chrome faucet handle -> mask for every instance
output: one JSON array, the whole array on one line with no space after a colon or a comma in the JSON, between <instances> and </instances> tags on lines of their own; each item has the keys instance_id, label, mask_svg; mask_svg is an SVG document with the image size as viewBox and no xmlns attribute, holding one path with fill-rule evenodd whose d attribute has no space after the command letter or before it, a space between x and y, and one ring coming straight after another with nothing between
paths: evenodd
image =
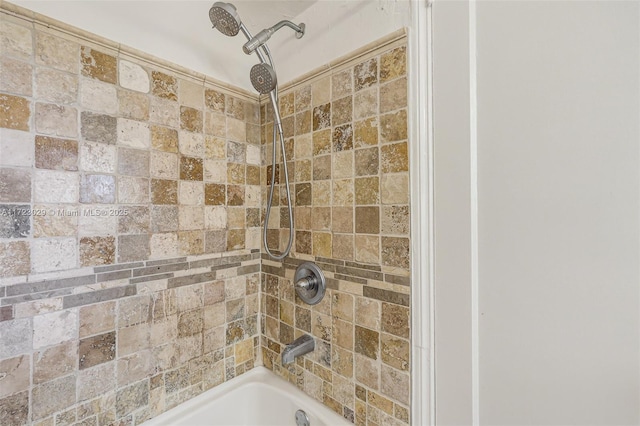
<instances>
[{"instance_id":1,"label":"chrome faucet handle","mask_svg":"<svg viewBox=\"0 0 640 426\"><path fill-rule=\"evenodd\" d=\"M304 290L313 290L317 287L318 283L317 277L312 275L306 277L304 277L295 282L295 287Z\"/></svg>"}]
</instances>

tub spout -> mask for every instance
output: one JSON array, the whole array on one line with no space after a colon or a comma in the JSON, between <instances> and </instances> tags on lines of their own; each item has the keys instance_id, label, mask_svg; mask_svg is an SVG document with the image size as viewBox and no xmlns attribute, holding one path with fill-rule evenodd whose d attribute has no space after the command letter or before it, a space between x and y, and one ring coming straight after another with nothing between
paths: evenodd
<instances>
[{"instance_id":1,"label":"tub spout","mask_svg":"<svg viewBox=\"0 0 640 426\"><path fill-rule=\"evenodd\" d=\"M282 353L282 365L286 365L294 362L294 359L299 356L301 356L314 350L315 348L315 343L314 338L306 334L301 336L293 342L287 345L284 349Z\"/></svg>"}]
</instances>

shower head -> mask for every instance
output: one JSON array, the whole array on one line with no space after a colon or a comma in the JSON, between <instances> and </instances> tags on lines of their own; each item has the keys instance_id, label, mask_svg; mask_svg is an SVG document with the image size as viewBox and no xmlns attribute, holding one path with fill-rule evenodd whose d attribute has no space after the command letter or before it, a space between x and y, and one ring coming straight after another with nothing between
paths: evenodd
<instances>
[{"instance_id":1,"label":"shower head","mask_svg":"<svg viewBox=\"0 0 640 426\"><path fill-rule=\"evenodd\" d=\"M261 94L267 94L276 88L277 82L277 77L274 69L269 65L265 63L261 63L253 66L250 73L251 82L254 88Z\"/></svg>"},{"instance_id":2,"label":"shower head","mask_svg":"<svg viewBox=\"0 0 640 426\"><path fill-rule=\"evenodd\" d=\"M223 2L216 2L210 9L209 16L214 28L216 28L222 33L228 36L234 36L238 34L241 25L241 21L234 5Z\"/></svg>"}]
</instances>

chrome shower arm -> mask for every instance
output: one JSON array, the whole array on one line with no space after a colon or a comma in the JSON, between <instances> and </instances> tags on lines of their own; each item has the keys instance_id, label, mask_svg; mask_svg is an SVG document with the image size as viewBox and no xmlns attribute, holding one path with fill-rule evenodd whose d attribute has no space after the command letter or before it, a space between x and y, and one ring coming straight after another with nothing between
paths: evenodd
<instances>
[{"instance_id":1,"label":"chrome shower arm","mask_svg":"<svg viewBox=\"0 0 640 426\"><path fill-rule=\"evenodd\" d=\"M279 22L275 25L269 28L261 30L257 35L244 44L243 50L246 54L250 54L268 41L275 32L285 26L292 28L296 33L296 38L301 38L305 32L305 24L303 23L297 25L288 20L284 20Z\"/></svg>"},{"instance_id":2,"label":"chrome shower arm","mask_svg":"<svg viewBox=\"0 0 640 426\"><path fill-rule=\"evenodd\" d=\"M304 35L305 31L305 25L306 24L302 23L299 25L297 25L292 22L287 20L284 20L279 22L270 28L273 32L275 32L282 28L282 27L287 26L291 28L295 31L296 31L296 38L300 38Z\"/></svg>"}]
</instances>

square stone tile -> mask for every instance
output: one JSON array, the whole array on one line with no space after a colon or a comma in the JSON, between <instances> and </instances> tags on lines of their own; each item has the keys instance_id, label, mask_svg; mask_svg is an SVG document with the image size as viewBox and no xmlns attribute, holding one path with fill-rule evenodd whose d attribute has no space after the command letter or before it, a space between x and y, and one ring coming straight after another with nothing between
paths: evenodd
<instances>
[{"instance_id":1,"label":"square stone tile","mask_svg":"<svg viewBox=\"0 0 640 426\"><path fill-rule=\"evenodd\" d=\"M121 117L141 121L148 121L150 115L149 98L142 93L131 92L126 90L119 90L118 92L119 112ZM146 72L142 71L147 79L145 91L148 91L148 77L146 76ZM128 61L120 61L120 65L126 62Z\"/></svg>"},{"instance_id":2,"label":"square stone tile","mask_svg":"<svg viewBox=\"0 0 640 426\"><path fill-rule=\"evenodd\" d=\"M184 180L201 181L203 180L203 161L201 158L197 158L181 156L180 159L180 179Z\"/></svg>"},{"instance_id":3,"label":"square stone tile","mask_svg":"<svg viewBox=\"0 0 640 426\"><path fill-rule=\"evenodd\" d=\"M408 94L407 89L407 81L406 77L403 77L381 86L380 89L380 112L383 113L407 107L407 98Z\"/></svg>"},{"instance_id":4,"label":"square stone tile","mask_svg":"<svg viewBox=\"0 0 640 426\"><path fill-rule=\"evenodd\" d=\"M58 378L74 372L77 368L78 358L78 350L76 341L68 341L57 345L35 352L33 362L33 383L37 385Z\"/></svg>"},{"instance_id":5,"label":"square stone tile","mask_svg":"<svg viewBox=\"0 0 640 426\"><path fill-rule=\"evenodd\" d=\"M178 204L178 181L162 179L151 179L151 202L154 204Z\"/></svg>"},{"instance_id":6,"label":"square stone tile","mask_svg":"<svg viewBox=\"0 0 640 426\"><path fill-rule=\"evenodd\" d=\"M353 129L351 124L346 124L344 125L335 127L333 131L332 138L333 152L338 152L353 149Z\"/></svg>"},{"instance_id":7,"label":"square stone tile","mask_svg":"<svg viewBox=\"0 0 640 426\"><path fill-rule=\"evenodd\" d=\"M31 229L31 218L33 210L30 205L0 204L0 238L26 238L29 236ZM47 215L45 210L43 216Z\"/></svg>"},{"instance_id":8,"label":"square stone tile","mask_svg":"<svg viewBox=\"0 0 640 426\"><path fill-rule=\"evenodd\" d=\"M391 142L405 140L407 139L407 113L404 109L396 112L385 114L380 116L380 140L383 142Z\"/></svg>"},{"instance_id":9,"label":"square stone tile","mask_svg":"<svg viewBox=\"0 0 640 426\"><path fill-rule=\"evenodd\" d=\"M378 80L378 59L374 57L363 62L359 64L354 67L354 81L355 91L358 91L376 84Z\"/></svg>"},{"instance_id":10,"label":"square stone tile","mask_svg":"<svg viewBox=\"0 0 640 426\"><path fill-rule=\"evenodd\" d=\"M86 203L91 204L95 203L104 204L110 204L115 203L116 197L116 187L115 176L111 175L105 175L91 174L89 175L81 175L80 180L80 195L79 199L80 203Z\"/></svg>"},{"instance_id":11,"label":"square stone tile","mask_svg":"<svg viewBox=\"0 0 640 426\"><path fill-rule=\"evenodd\" d=\"M149 150L134 149L122 147L118 147L118 173L122 175L144 177L149 177L150 155Z\"/></svg>"},{"instance_id":12,"label":"square stone tile","mask_svg":"<svg viewBox=\"0 0 640 426\"><path fill-rule=\"evenodd\" d=\"M111 146L96 142L83 142L79 148L79 169L83 171L110 173L115 173L116 165L117 150L115 146Z\"/></svg>"},{"instance_id":13,"label":"square stone tile","mask_svg":"<svg viewBox=\"0 0 640 426\"><path fill-rule=\"evenodd\" d=\"M30 131L30 127L29 123L31 114L30 109L30 103L28 99L22 97L5 94L0 94L0 105L3 105L0 109L0 127L18 130Z\"/></svg>"},{"instance_id":14,"label":"square stone tile","mask_svg":"<svg viewBox=\"0 0 640 426\"><path fill-rule=\"evenodd\" d=\"M346 123L352 121L353 115L353 96L346 96L346 97L333 101L331 105L331 115L332 113L331 122L333 126L338 125Z\"/></svg>"},{"instance_id":15,"label":"square stone tile","mask_svg":"<svg viewBox=\"0 0 640 426\"><path fill-rule=\"evenodd\" d=\"M0 243L0 277L8 277L12 276L25 275L30 272L30 246L28 242L24 241L20 241L18 242L6 242Z\"/></svg>"},{"instance_id":16,"label":"square stone tile","mask_svg":"<svg viewBox=\"0 0 640 426\"><path fill-rule=\"evenodd\" d=\"M396 237L382 237L381 244L381 253L383 265L401 267L399 268L409 269L410 263L410 246L408 238Z\"/></svg>"},{"instance_id":17,"label":"square stone tile","mask_svg":"<svg viewBox=\"0 0 640 426\"><path fill-rule=\"evenodd\" d=\"M139 235L124 235L118 236L118 257L117 262L121 263L139 261L148 259L150 251L149 244L149 234L141 234Z\"/></svg>"},{"instance_id":18,"label":"square stone tile","mask_svg":"<svg viewBox=\"0 0 640 426\"><path fill-rule=\"evenodd\" d=\"M380 196L379 183L379 179L376 175L375 177L366 177L356 178L354 181L354 185L356 197L355 201L357 205L366 205L379 204Z\"/></svg>"},{"instance_id":19,"label":"square stone tile","mask_svg":"<svg viewBox=\"0 0 640 426\"><path fill-rule=\"evenodd\" d=\"M83 139L90 141L108 144L115 144L117 140L117 119L113 116L102 114L98 114L87 111L83 111L81 114L81 134Z\"/></svg>"},{"instance_id":20,"label":"square stone tile","mask_svg":"<svg viewBox=\"0 0 640 426\"><path fill-rule=\"evenodd\" d=\"M2 377L0 389L0 399L12 394L28 390L30 383L30 355L20 355L20 356L0 361L0 377Z\"/></svg>"},{"instance_id":21,"label":"square stone tile","mask_svg":"<svg viewBox=\"0 0 640 426\"><path fill-rule=\"evenodd\" d=\"M406 47L402 46L394 49L381 55L380 60L380 81L385 82L400 76L406 75Z\"/></svg>"},{"instance_id":22,"label":"square stone tile","mask_svg":"<svg viewBox=\"0 0 640 426\"><path fill-rule=\"evenodd\" d=\"M77 102L79 91L79 79L78 75L69 74L65 72L61 72L50 68L41 67L37 67L35 74L35 95L40 100L51 102L58 104L71 104Z\"/></svg>"},{"instance_id":23,"label":"square stone tile","mask_svg":"<svg viewBox=\"0 0 640 426\"><path fill-rule=\"evenodd\" d=\"M379 172L379 152L377 147L370 148L362 149L355 150L354 154L355 160L355 176L362 176L377 175Z\"/></svg>"},{"instance_id":24,"label":"square stone tile","mask_svg":"<svg viewBox=\"0 0 640 426\"><path fill-rule=\"evenodd\" d=\"M80 45L75 42L55 36L51 34L38 31L36 34L36 48L35 55L36 63L45 65L59 70L77 74L79 70Z\"/></svg>"},{"instance_id":25,"label":"square stone tile","mask_svg":"<svg viewBox=\"0 0 640 426\"><path fill-rule=\"evenodd\" d=\"M406 142L392 144L381 146L381 166L383 173L392 173L408 171L408 148Z\"/></svg>"},{"instance_id":26,"label":"square stone tile","mask_svg":"<svg viewBox=\"0 0 640 426\"><path fill-rule=\"evenodd\" d=\"M150 199L149 188L149 179L125 176L118 176L117 180L118 188L118 202L125 204L133 204L148 203Z\"/></svg>"},{"instance_id":27,"label":"square stone tile","mask_svg":"<svg viewBox=\"0 0 640 426\"><path fill-rule=\"evenodd\" d=\"M8 129L0 129L0 166L32 167L34 160L34 136L27 132Z\"/></svg>"},{"instance_id":28,"label":"square stone tile","mask_svg":"<svg viewBox=\"0 0 640 426\"><path fill-rule=\"evenodd\" d=\"M180 128L192 132L203 132L203 115L202 111L197 109L185 106L180 106Z\"/></svg>"},{"instance_id":29,"label":"square stone tile","mask_svg":"<svg viewBox=\"0 0 640 426\"><path fill-rule=\"evenodd\" d=\"M34 50L33 47L33 36L32 29L27 25L20 25L14 22L7 20L3 20L3 24L0 30L0 49L2 49L3 54L27 60L31 58Z\"/></svg>"},{"instance_id":30,"label":"square stone tile","mask_svg":"<svg viewBox=\"0 0 640 426\"><path fill-rule=\"evenodd\" d=\"M119 82L122 87L139 92L145 93L149 93L150 83L149 74L144 68L137 64L121 59L119 60L118 69Z\"/></svg>"},{"instance_id":31,"label":"square stone tile","mask_svg":"<svg viewBox=\"0 0 640 426\"><path fill-rule=\"evenodd\" d=\"M74 171L78 170L77 164L78 162L78 143L74 140L62 139L40 136L36 136L35 141L35 164L37 168L60 170Z\"/></svg>"},{"instance_id":32,"label":"square stone tile","mask_svg":"<svg viewBox=\"0 0 640 426\"><path fill-rule=\"evenodd\" d=\"M84 237L80 239L80 254L79 252L81 266L85 266L106 265L115 263L115 237L111 236L105 237Z\"/></svg>"},{"instance_id":33,"label":"square stone tile","mask_svg":"<svg viewBox=\"0 0 640 426\"><path fill-rule=\"evenodd\" d=\"M0 58L0 90L24 96L31 96L33 91L32 79L33 71L32 65L21 61L9 58Z\"/></svg>"},{"instance_id":34,"label":"square stone tile","mask_svg":"<svg viewBox=\"0 0 640 426\"><path fill-rule=\"evenodd\" d=\"M176 78L158 71L152 71L151 76L151 90L152 94L158 97L174 101L178 101L177 91L178 93L178 82Z\"/></svg>"},{"instance_id":35,"label":"square stone tile","mask_svg":"<svg viewBox=\"0 0 640 426\"><path fill-rule=\"evenodd\" d=\"M43 238L32 241L31 246L31 271L37 273L72 269L77 267L77 240L73 238L47 239Z\"/></svg>"}]
</instances>

